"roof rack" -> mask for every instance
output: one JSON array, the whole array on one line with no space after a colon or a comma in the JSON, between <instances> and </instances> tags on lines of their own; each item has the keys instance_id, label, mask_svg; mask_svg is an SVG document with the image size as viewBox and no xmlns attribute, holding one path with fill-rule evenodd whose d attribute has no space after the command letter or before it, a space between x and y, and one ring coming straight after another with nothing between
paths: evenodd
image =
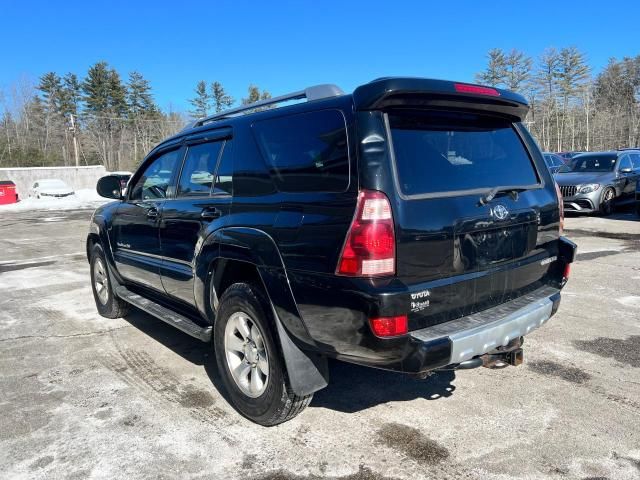
<instances>
[{"instance_id":1,"label":"roof rack","mask_svg":"<svg viewBox=\"0 0 640 480\"><path fill-rule=\"evenodd\" d=\"M193 124L190 125L186 128L194 128L216 120L230 117L262 107L293 100L305 99L310 101L333 97L345 94L338 86L331 84L322 84L320 85L312 86L299 91L259 101L228 110L196 120Z\"/></svg>"}]
</instances>

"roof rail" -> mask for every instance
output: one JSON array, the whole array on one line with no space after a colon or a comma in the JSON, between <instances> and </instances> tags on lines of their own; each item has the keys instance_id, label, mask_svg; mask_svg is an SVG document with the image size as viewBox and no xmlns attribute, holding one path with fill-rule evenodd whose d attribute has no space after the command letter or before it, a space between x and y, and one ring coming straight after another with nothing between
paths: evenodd
<instances>
[{"instance_id":1,"label":"roof rail","mask_svg":"<svg viewBox=\"0 0 640 480\"><path fill-rule=\"evenodd\" d=\"M312 86L299 91L259 101L217 113L197 120L186 128L194 128L216 120L225 118L254 110L261 107L293 100L304 99L310 101L333 97L345 94L338 86L331 84L322 84L320 85Z\"/></svg>"}]
</instances>

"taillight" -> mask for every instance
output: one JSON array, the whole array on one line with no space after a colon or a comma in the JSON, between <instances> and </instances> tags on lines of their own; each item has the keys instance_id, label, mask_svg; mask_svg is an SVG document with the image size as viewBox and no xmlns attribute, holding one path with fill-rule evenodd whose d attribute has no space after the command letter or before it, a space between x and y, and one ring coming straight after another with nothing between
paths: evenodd
<instances>
[{"instance_id":1,"label":"taillight","mask_svg":"<svg viewBox=\"0 0 640 480\"><path fill-rule=\"evenodd\" d=\"M563 198L559 185L555 182L555 187L558 201L559 205L559 217L560 215L559 231L560 235L562 235L564 226L564 211Z\"/></svg>"},{"instance_id":2,"label":"taillight","mask_svg":"<svg viewBox=\"0 0 640 480\"><path fill-rule=\"evenodd\" d=\"M493 96L500 96L500 92L493 88L480 86L476 85L456 83L455 82L454 87L457 92L464 93L468 93L484 95Z\"/></svg>"},{"instance_id":3,"label":"taillight","mask_svg":"<svg viewBox=\"0 0 640 480\"><path fill-rule=\"evenodd\" d=\"M570 275L570 265L571 264L567 263L564 268L563 275L563 279L564 281L568 280L568 279Z\"/></svg>"},{"instance_id":4,"label":"taillight","mask_svg":"<svg viewBox=\"0 0 640 480\"><path fill-rule=\"evenodd\" d=\"M401 316L383 317L370 319L371 328L374 334L379 337L390 337L402 335L408 333L408 322L407 315L399 315Z\"/></svg>"},{"instance_id":5,"label":"taillight","mask_svg":"<svg viewBox=\"0 0 640 480\"><path fill-rule=\"evenodd\" d=\"M340 275L353 276L374 276L391 275L395 273L395 233L390 203L385 194L378 191L362 190L359 194L354 218L349 229L340 257L336 273Z\"/></svg>"}]
</instances>

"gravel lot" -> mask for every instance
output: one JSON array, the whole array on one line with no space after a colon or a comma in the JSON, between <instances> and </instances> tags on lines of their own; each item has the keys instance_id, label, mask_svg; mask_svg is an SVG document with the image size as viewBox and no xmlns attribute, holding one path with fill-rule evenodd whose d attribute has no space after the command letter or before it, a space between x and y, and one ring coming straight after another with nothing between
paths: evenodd
<instances>
[{"instance_id":1,"label":"gravel lot","mask_svg":"<svg viewBox=\"0 0 640 480\"><path fill-rule=\"evenodd\" d=\"M125 319L107 320L97 315L90 288L84 245L90 210L0 212L0 478L194 478L387 480L396 478L503 479L519 478L640 479L640 221L630 214L619 214L611 218L568 218L567 235L579 244L579 254L557 315L543 328L526 337L524 366L499 370L480 369L435 375L424 381L336 362L331 364L331 386L317 393L310 407L291 422L268 429L254 425L234 412L218 389L219 381L209 347L142 313L135 312Z\"/></svg>"}]
</instances>

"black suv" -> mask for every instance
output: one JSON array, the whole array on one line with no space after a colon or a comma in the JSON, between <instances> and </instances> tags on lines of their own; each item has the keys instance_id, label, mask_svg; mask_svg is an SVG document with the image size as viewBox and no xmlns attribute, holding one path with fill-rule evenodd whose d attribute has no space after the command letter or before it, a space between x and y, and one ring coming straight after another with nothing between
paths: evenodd
<instances>
[{"instance_id":1,"label":"black suv","mask_svg":"<svg viewBox=\"0 0 640 480\"><path fill-rule=\"evenodd\" d=\"M119 200L98 209L92 217L87 247L95 300L100 314L110 318L124 316L131 304L203 341L212 342L220 375L236 409L262 425L274 425L296 416L328 382L327 357L422 376L436 370L517 365L522 361L522 337L543 324L556 312L576 247L562 236L562 200L537 145L521 122L529 109L524 98L511 92L469 84L413 78L382 78L358 87L351 95L325 84L207 117L155 147L132 177L124 197L116 177L104 177L97 186L101 195Z\"/></svg>"}]
</instances>

